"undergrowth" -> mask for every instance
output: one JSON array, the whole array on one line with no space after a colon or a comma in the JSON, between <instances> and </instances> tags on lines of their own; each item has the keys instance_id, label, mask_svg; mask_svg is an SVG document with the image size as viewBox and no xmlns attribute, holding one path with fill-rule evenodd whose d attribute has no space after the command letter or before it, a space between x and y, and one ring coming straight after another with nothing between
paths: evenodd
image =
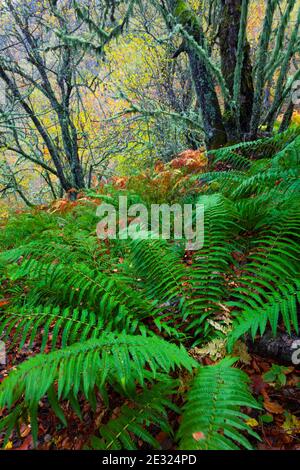
<instances>
[{"instance_id":1,"label":"undergrowth","mask_svg":"<svg viewBox=\"0 0 300 470\"><path fill-rule=\"evenodd\" d=\"M91 192L74 203L60 201L47 208L38 208L11 217L0 234L0 269L2 297L9 300L0 308L0 331L2 338L11 347L35 346L40 351L12 370L0 386L0 408L4 410L0 430L6 430L5 445L13 429L30 418L34 441L38 443L38 419L41 400L46 399L63 425L67 425L62 405L67 401L80 418L82 396L95 409L100 399L110 415L110 395L114 390L122 404L118 417L111 415L86 445L98 449L135 449L139 439L152 448L160 447L150 430L155 425L170 435L178 449L224 449L251 448L257 437L247 422L243 407L259 407L249 391L247 375L236 367L238 358L231 357L234 344L245 335L261 335L270 327L275 335L280 325L289 333L299 329L300 269L300 192L299 175L300 137L288 132L270 140L226 148L209 155L209 166L191 174L176 173L177 183L168 176L152 178L150 186L160 188L152 200L148 193L146 203L156 202L164 194L163 181L182 189L173 193L176 202L191 202L205 204L204 246L195 252L186 252L184 242L156 240L99 240L96 235L96 207L103 201L118 205L119 195L127 195L133 203L143 202L143 178L121 188L114 186ZM193 348L221 338L227 341L227 356L216 365L205 366L190 354ZM182 416L178 430L169 419L170 412Z\"/></svg>"}]
</instances>

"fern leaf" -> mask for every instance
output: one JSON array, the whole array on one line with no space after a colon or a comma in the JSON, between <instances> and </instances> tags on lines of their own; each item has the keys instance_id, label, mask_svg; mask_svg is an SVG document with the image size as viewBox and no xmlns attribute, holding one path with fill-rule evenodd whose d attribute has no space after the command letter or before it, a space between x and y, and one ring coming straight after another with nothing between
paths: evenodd
<instances>
[{"instance_id":1,"label":"fern leaf","mask_svg":"<svg viewBox=\"0 0 300 470\"><path fill-rule=\"evenodd\" d=\"M185 450L237 450L240 446L251 450L251 445L244 435L245 431L257 437L245 422L249 417L238 410L243 406L255 408L260 408L248 390L248 376L243 372L232 367L235 359L226 358L215 366L200 367L188 394L178 435L180 442L180 449Z\"/></svg>"}]
</instances>

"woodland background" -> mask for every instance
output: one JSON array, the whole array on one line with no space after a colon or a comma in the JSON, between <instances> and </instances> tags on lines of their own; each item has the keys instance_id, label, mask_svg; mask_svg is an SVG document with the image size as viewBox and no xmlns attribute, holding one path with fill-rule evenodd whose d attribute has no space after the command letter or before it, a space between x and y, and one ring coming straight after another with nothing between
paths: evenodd
<instances>
[{"instance_id":1,"label":"woodland background","mask_svg":"<svg viewBox=\"0 0 300 470\"><path fill-rule=\"evenodd\" d=\"M297 88L294 103L291 98L299 77L299 6L297 1L225 1L218 0L185 2L179 1L38 1L5 1L1 2L0 69L0 91L1 195L12 203L40 204L61 197L66 191L93 187L113 175L129 175L153 168L157 161L167 162L186 149L212 148L269 134L285 115L282 130L286 129L291 119L297 123Z\"/></svg>"}]
</instances>

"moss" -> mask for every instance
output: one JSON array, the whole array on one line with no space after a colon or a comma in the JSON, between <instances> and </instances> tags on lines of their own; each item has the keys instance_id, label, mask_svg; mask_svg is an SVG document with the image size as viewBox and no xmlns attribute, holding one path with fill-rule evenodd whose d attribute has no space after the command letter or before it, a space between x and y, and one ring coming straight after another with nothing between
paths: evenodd
<instances>
[{"instance_id":1,"label":"moss","mask_svg":"<svg viewBox=\"0 0 300 470\"><path fill-rule=\"evenodd\" d=\"M201 28L201 24L199 19L197 15L188 4L185 0L174 0L173 5L173 13L183 27L184 27L191 33L195 36L200 32Z\"/></svg>"}]
</instances>

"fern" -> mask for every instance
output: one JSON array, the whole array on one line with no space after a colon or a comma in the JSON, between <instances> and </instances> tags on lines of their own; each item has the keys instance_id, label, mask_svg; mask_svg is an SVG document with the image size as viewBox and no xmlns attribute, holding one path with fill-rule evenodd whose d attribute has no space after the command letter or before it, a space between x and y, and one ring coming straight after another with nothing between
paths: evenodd
<instances>
[{"instance_id":1,"label":"fern","mask_svg":"<svg viewBox=\"0 0 300 470\"><path fill-rule=\"evenodd\" d=\"M226 147L208 152L208 155L213 157L214 162L222 161L227 158L230 154L234 153L245 157L258 159L259 158L269 158L281 151L290 143L294 141L300 132L298 127L293 127L284 132L276 134L270 137L263 138L252 142L242 142L230 147Z\"/></svg>"},{"instance_id":2,"label":"fern","mask_svg":"<svg viewBox=\"0 0 300 470\"><path fill-rule=\"evenodd\" d=\"M65 301L66 305L71 305L75 307L80 307L84 306L88 309L92 309L101 315L104 320L108 322L113 320L115 324L122 323L124 327L127 321L133 321L134 313L137 321L151 315L152 311L152 306L137 292L132 290L132 281L130 281L124 276L113 273L109 274L94 271L85 264L79 263L69 266L62 264L46 264L34 259L30 259L22 261L21 265L16 265L11 272L11 279L15 280L26 277L29 281L34 281L34 287L31 293L28 297L28 303L34 305L47 301L52 304L56 301Z\"/></svg>"},{"instance_id":3,"label":"fern","mask_svg":"<svg viewBox=\"0 0 300 470\"><path fill-rule=\"evenodd\" d=\"M210 324L205 322L208 316L212 316L219 310L218 305L226 295L225 278L225 274L229 272L229 264L233 248L232 239L237 228L235 224L235 212L234 208L229 201L219 195L214 195L210 196L205 196L199 199L199 203L204 203L205 209L204 244L203 248L194 254L193 259L193 264L189 274L189 281L191 288L190 298L187 309L187 313L189 321L188 330L193 329L195 338L204 330L204 334L208 332L210 328Z\"/></svg>"},{"instance_id":4,"label":"fern","mask_svg":"<svg viewBox=\"0 0 300 470\"><path fill-rule=\"evenodd\" d=\"M46 307L41 306L33 308L24 307L18 310L2 312L0 318L0 334L4 340L10 339L10 348L18 343L20 350L28 340L30 349L39 333L42 340L40 350L44 351L49 340L50 331L52 336L51 343L53 351L58 348L60 343L62 348L77 342L82 342L90 338L97 338L101 334L104 327L103 319L93 312L85 310L65 308L64 310L59 307Z\"/></svg>"},{"instance_id":5,"label":"fern","mask_svg":"<svg viewBox=\"0 0 300 470\"><path fill-rule=\"evenodd\" d=\"M240 304L241 310L233 324L233 328L228 340L228 346L231 351L234 344L242 335L249 332L254 340L257 333L261 335L265 333L268 323L271 327L274 335L276 334L279 322L281 319L288 333L291 334L292 326L297 333L299 332L299 322L297 310L297 306L300 302L300 281L296 280L293 284L282 285L278 284L271 294L259 296L257 294L248 299L248 305Z\"/></svg>"},{"instance_id":6,"label":"fern","mask_svg":"<svg viewBox=\"0 0 300 470\"><path fill-rule=\"evenodd\" d=\"M273 168L267 171L253 175L248 178L241 183L232 194L233 199L238 199L242 197L247 197L261 192L265 192L267 188L272 188L278 180L283 179L286 181L293 181L299 177L299 173L298 169L289 169L283 172L282 169L275 169Z\"/></svg>"},{"instance_id":7,"label":"fern","mask_svg":"<svg viewBox=\"0 0 300 470\"><path fill-rule=\"evenodd\" d=\"M75 411L78 411L78 393L82 392L87 399L93 402L93 395L96 386L106 398L105 385L110 384L125 394L132 394L136 389L136 384L144 385L146 380L158 378L161 372L168 374L177 367L183 367L190 371L198 364L189 356L185 350L154 336L150 338L139 336L131 336L107 332L97 339L93 339L47 354L40 354L28 360L11 373L1 386L0 391L0 409L5 407L9 410L22 398L23 404L30 412L34 440L37 441L37 413L39 401L47 394L50 403L54 411L65 425L65 419L59 404L59 399L69 399ZM13 418L17 419L14 413ZM55 386L57 382L57 392Z\"/></svg>"},{"instance_id":8,"label":"fern","mask_svg":"<svg viewBox=\"0 0 300 470\"><path fill-rule=\"evenodd\" d=\"M95 232L97 221L95 204L85 200L64 210L33 211L12 217L0 235L0 269L4 301L0 313L0 336L13 346L41 348L38 354L16 367L0 385L1 430L6 430L8 436L29 415L35 442L38 434L39 404L46 399L63 424L67 424L63 410L66 399L77 414L81 417L81 402L86 399L94 410L100 399L106 407L105 416L97 434L92 440L92 447L102 449L134 449L138 439L155 448L159 446L152 433L155 425L171 435L173 431L168 420L169 410L180 412L175 403L185 402L178 438L181 449L231 449L252 447L245 434L257 437L245 422L248 417L240 411L240 407L258 407L248 391L246 374L233 367L234 360L228 357L215 366L202 367L190 357L185 347L219 337L231 325L228 341L229 351L243 334L262 335L270 327L275 335L279 327L290 333L299 331L298 311L300 300L299 244L300 240L299 129L294 128L284 133L254 142L246 142L210 152L212 164L229 171L217 171L189 177L196 190L187 197L205 206L204 227L204 247L193 253L184 252L184 241L139 240L99 242ZM119 192L110 185L111 195L91 195L117 205ZM118 416L112 415L109 400L112 389L120 401ZM182 369L188 392L187 400L177 379ZM141 201L140 196L127 192L132 201Z\"/></svg>"},{"instance_id":9,"label":"fern","mask_svg":"<svg viewBox=\"0 0 300 470\"><path fill-rule=\"evenodd\" d=\"M235 450L241 446L251 450L251 445L243 433L247 432L254 437L258 437L245 422L249 417L238 410L242 406L247 406L253 408L260 408L249 392L247 385L249 381L248 377L244 372L231 367L235 360L226 358L215 366L200 367L191 387L183 412L183 417L178 434L180 442L180 449L185 450Z\"/></svg>"},{"instance_id":10,"label":"fern","mask_svg":"<svg viewBox=\"0 0 300 470\"><path fill-rule=\"evenodd\" d=\"M106 425L100 427L99 431L101 438L94 436L91 440L91 444L92 448L100 450L118 450L122 449L135 450L136 446L132 437L133 435L147 443L153 448L160 448L158 441L154 439L150 432L145 429L146 426L155 425L160 429L172 436L172 429L168 422L168 416L166 410L169 408L178 412L180 411L170 400L169 396L176 393L176 381L172 381L170 384L168 380L166 382L156 384L149 390L144 390L142 393L134 395L130 403L123 406L120 411L120 416L115 419L110 419Z\"/></svg>"},{"instance_id":11,"label":"fern","mask_svg":"<svg viewBox=\"0 0 300 470\"><path fill-rule=\"evenodd\" d=\"M131 261L134 265L136 275L142 278L145 284L147 293L150 298L158 299L162 302L167 300L171 300L175 297L184 295L182 284L185 275L185 271L182 262L173 250L164 242L160 240L141 240L132 241L132 246Z\"/></svg>"}]
</instances>

